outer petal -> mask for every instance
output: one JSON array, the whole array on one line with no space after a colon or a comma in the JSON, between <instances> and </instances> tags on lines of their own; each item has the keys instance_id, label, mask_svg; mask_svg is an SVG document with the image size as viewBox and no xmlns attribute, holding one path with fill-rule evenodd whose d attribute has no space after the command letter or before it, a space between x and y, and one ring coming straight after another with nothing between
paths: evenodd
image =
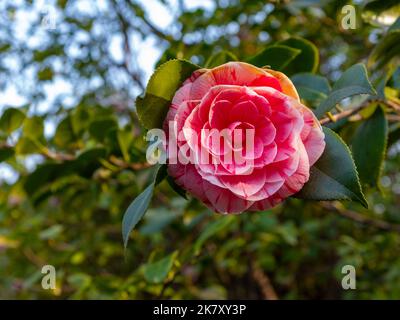
<instances>
[{"instance_id":1,"label":"outer petal","mask_svg":"<svg viewBox=\"0 0 400 320\"><path fill-rule=\"evenodd\" d=\"M279 82L281 86L282 90L283 93L297 100L298 101L300 101L300 98L296 89L291 80L284 74L278 71L267 69L266 72L274 76Z\"/></svg>"},{"instance_id":2,"label":"outer petal","mask_svg":"<svg viewBox=\"0 0 400 320\"><path fill-rule=\"evenodd\" d=\"M254 202L242 199L234 194L228 190L211 184L206 181L203 181L203 188L210 204L209 207L219 213L225 214L230 213L241 213L251 206Z\"/></svg>"}]
</instances>

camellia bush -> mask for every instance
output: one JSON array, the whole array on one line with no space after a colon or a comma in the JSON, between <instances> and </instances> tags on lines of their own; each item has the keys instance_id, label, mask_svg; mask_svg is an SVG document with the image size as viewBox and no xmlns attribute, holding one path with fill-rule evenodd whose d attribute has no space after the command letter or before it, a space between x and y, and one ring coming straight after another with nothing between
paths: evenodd
<instances>
[{"instance_id":1,"label":"camellia bush","mask_svg":"<svg viewBox=\"0 0 400 320\"><path fill-rule=\"evenodd\" d=\"M0 298L10 298L223 299L230 298L263 299L400 298L400 218L398 209L400 200L399 150L400 128L400 30L399 7L396 1L349 4L341 1L274 2L250 1L214 1L210 7L188 7L190 1L181 1L179 8L165 0L159 3L176 13L176 18L165 31L152 20L141 1L107 1L95 16L66 1L57 1L58 21L41 46L13 37L17 14L34 5L4 4L4 14L12 20L0 41L2 84L5 90L22 75L35 85L19 88L27 103L2 108L0 122L0 159L3 173L13 178L0 180ZM136 37L144 42L152 36L163 49L150 78L146 82L138 58ZM60 81L72 83L71 97L59 96L50 103L49 90ZM49 290L43 288L42 269L45 265L55 266L56 284ZM38 19L30 28L29 40L43 32L43 20ZM120 62L108 48L116 45L111 35L119 36L122 56ZM349 281L348 269L355 275Z\"/></svg>"}]
</instances>

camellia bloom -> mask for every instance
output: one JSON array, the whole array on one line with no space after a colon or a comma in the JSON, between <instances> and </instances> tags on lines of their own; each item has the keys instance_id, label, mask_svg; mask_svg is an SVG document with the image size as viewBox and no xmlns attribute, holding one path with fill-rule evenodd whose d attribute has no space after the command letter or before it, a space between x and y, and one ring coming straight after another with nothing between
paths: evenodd
<instances>
[{"instance_id":1,"label":"camellia bloom","mask_svg":"<svg viewBox=\"0 0 400 320\"><path fill-rule=\"evenodd\" d=\"M298 192L309 179L310 168L322 154L325 146L323 131L318 121L310 110L301 103L297 92L291 81L282 73L268 69L262 69L243 62L230 62L212 69L202 69L195 71L176 93L164 123L164 130L170 131L172 121L177 135L184 138L177 141L177 149L189 148L195 159L200 160L200 152L206 152L211 161L193 161L186 163L168 163L168 172L178 185L199 199L209 207L220 213L240 213L244 211L256 211L268 209L276 205L286 198ZM208 133L210 129L224 130L228 137L224 148L213 140ZM236 145L238 139L245 144L247 135L234 136L233 132L239 130L252 130L251 148ZM238 161L235 156L228 159L226 151L230 148L234 155L238 154L247 161Z\"/></svg>"}]
</instances>

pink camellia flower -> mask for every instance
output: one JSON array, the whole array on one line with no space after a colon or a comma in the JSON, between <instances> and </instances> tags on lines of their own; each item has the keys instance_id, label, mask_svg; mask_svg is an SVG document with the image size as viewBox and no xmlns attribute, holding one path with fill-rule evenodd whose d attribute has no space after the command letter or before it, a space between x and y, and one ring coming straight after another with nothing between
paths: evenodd
<instances>
[{"instance_id":1,"label":"pink camellia flower","mask_svg":"<svg viewBox=\"0 0 400 320\"><path fill-rule=\"evenodd\" d=\"M177 148L179 153L184 148L189 149L197 161L168 163L168 172L178 185L199 199L209 207L219 213L240 213L244 211L256 211L268 209L276 205L286 198L298 192L309 179L310 168L322 154L325 147L324 136L321 126L311 111L301 103L296 90L291 81L282 73L268 69L262 69L243 62L230 62L212 69L202 69L195 71L176 93L164 123L164 129L171 132L171 122L178 137ZM227 143L216 144L209 134L212 129L225 130ZM246 129L252 131L250 148L237 144L238 140L246 144L248 137L244 132ZM227 157L227 148L235 155L239 154L244 162L235 157ZM199 161L202 151L211 161ZM242 130L244 134L236 136L233 131Z\"/></svg>"}]
</instances>

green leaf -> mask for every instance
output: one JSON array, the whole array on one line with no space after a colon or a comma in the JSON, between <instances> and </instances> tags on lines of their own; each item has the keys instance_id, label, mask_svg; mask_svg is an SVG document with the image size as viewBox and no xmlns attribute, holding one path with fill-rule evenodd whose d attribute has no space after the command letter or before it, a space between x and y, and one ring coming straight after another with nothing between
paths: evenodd
<instances>
[{"instance_id":1,"label":"green leaf","mask_svg":"<svg viewBox=\"0 0 400 320\"><path fill-rule=\"evenodd\" d=\"M0 119L0 129L8 134L19 128L22 124L25 118L25 114L20 110L16 108L9 108L4 111L4 112Z\"/></svg>"},{"instance_id":2,"label":"green leaf","mask_svg":"<svg viewBox=\"0 0 400 320\"><path fill-rule=\"evenodd\" d=\"M128 162L130 161L129 149L133 141L134 136L130 126L129 126L123 130L118 130L117 135L118 142L121 150L121 152L125 161Z\"/></svg>"},{"instance_id":3,"label":"green leaf","mask_svg":"<svg viewBox=\"0 0 400 320\"><path fill-rule=\"evenodd\" d=\"M30 138L35 140L40 138L43 134L44 127L43 120L41 117L37 116L32 116L34 117L26 118L23 125L23 135Z\"/></svg>"},{"instance_id":4,"label":"green leaf","mask_svg":"<svg viewBox=\"0 0 400 320\"><path fill-rule=\"evenodd\" d=\"M339 79L334 85L331 91L326 99L319 105L315 111L316 116L320 118L327 112L331 110L335 105L345 98L355 95L362 94L366 94L375 95L376 93L370 82L368 78L366 69L363 64L356 64L351 67L345 71Z\"/></svg>"},{"instance_id":5,"label":"green leaf","mask_svg":"<svg viewBox=\"0 0 400 320\"><path fill-rule=\"evenodd\" d=\"M95 120L89 124L89 132L91 136L95 139L100 142L103 142L106 137L110 131L115 129L119 127L115 119L111 118L107 118L103 119Z\"/></svg>"},{"instance_id":6,"label":"green leaf","mask_svg":"<svg viewBox=\"0 0 400 320\"><path fill-rule=\"evenodd\" d=\"M37 75L38 79L38 80L43 81L49 81L53 79L54 74L53 70L49 67L45 67L40 70L39 70Z\"/></svg>"},{"instance_id":7,"label":"green leaf","mask_svg":"<svg viewBox=\"0 0 400 320\"><path fill-rule=\"evenodd\" d=\"M372 116L362 123L358 128L352 140L352 149L355 163L358 169L361 182L373 186L379 186L380 177L383 166L384 157L386 149L388 134L388 124L382 107L378 106Z\"/></svg>"},{"instance_id":8,"label":"green leaf","mask_svg":"<svg viewBox=\"0 0 400 320\"><path fill-rule=\"evenodd\" d=\"M287 65L301 53L301 50L287 46L283 45L273 45L275 46L270 46L248 60L249 63L259 67L263 67L267 65L270 66L271 69L280 71L284 69Z\"/></svg>"},{"instance_id":9,"label":"green leaf","mask_svg":"<svg viewBox=\"0 0 400 320\"><path fill-rule=\"evenodd\" d=\"M174 251L174 252L163 258L157 261L148 263L144 266L144 276L147 281L151 283L160 283L164 281L167 277L178 255L178 251Z\"/></svg>"},{"instance_id":10,"label":"green leaf","mask_svg":"<svg viewBox=\"0 0 400 320\"><path fill-rule=\"evenodd\" d=\"M211 56L210 56L205 65L206 68L213 68L220 65L224 64L231 61L238 61L238 58L232 53L228 51L224 50L219 52L218 52L215 54Z\"/></svg>"},{"instance_id":11,"label":"green leaf","mask_svg":"<svg viewBox=\"0 0 400 320\"><path fill-rule=\"evenodd\" d=\"M154 73L150 79L145 92L144 97L138 97L136 101L136 108L139 119L144 126L148 129L157 128L161 128L164 120L168 111L173 97L184 81L189 78L194 71L200 68L200 67L185 60L174 59L162 64Z\"/></svg>"},{"instance_id":12,"label":"green leaf","mask_svg":"<svg viewBox=\"0 0 400 320\"><path fill-rule=\"evenodd\" d=\"M326 146L323 154L317 162L311 167L309 180L300 191L295 196L299 198L314 200L352 200L360 202L363 206L367 207L368 203L363 195L357 172L350 150L340 137L330 129L323 127L325 138Z\"/></svg>"},{"instance_id":13,"label":"green leaf","mask_svg":"<svg viewBox=\"0 0 400 320\"><path fill-rule=\"evenodd\" d=\"M362 18L374 25L379 26L387 26L387 22L400 15L400 5L398 0L373 0L368 2L365 6L362 11Z\"/></svg>"},{"instance_id":14,"label":"green leaf","mask_svg":"<svg viewBox=\"0 0 400 320\"><path fill-rule=\"evenodd\" d=\"M399 56L400 52L400 29L393 29L387 33L381 41L375 46L370 55L368 59L368 67L371 68L380 69L385 65L390 62L392 58Z\"/></svg>"},{"instance_id":15,"label":"green leaf","mask_svg":"<svg viewBox=\"0 0 400 320\"><path fill-rule=\"evenodd\" d=\"M68 116L62 120L58 125L54 136L54 142L57 146L61 147L65 147L66 146L72 142L75 141L76 138L74 134L71 122L71 120L70 116Z\"/></svg>"},{"instance_id":16,"label":"green leaf","mask_svg":"<svg viewBox=\"0 0 400 320\"><path fill-rule=\"evenodd\" d=\"M0 162L2 162L8 159L13 156L14 156L15 153L13 148L11 147L1 147L0 150Z\"/></svg>"},{"instance_id":17,"label":"green leaf","mask_svg":"<svg viewBox=\"0 0 400 320\"><path fill-rule=\"evenodd\" d=\"M170 186L176 193L182 197L187 200L187 194L185 190L175 183L175 182L172 177L168 176L167 177L167 181Z\"/></svg>"},{"instance_id":18,"label":"green leaf","mask_svg":"<svg viewBox=\"0 0 400 320\"><path fill-rule=\"evenodd\" d=\"M222 216L216 220L208 224L202 232L196 241L193 248L196 255L200 253L200 250L206 240L226 228L230 224L234 221L234 217L231 215L229 216Z\"/></svg>"},{"instance_id":19,"label":"green leaf","mask_svg":"<svg viewBox=\"0 0 400 320\"><path fill-rule=\"evenodd\" d=\"M136 198L134 200L129 206L124 215L122 223L122 233L124 245L125 249L127 246L130 232L132 231L135 226L144 215L150 203L153 194L154 188L154 183L152 183Z\"/></svg>"},{"instance_id":20,"label":"green leaf","mask_svg":"<svg viewBox=\"0 0 400 320\"><path fill-rule=\"evenodd\" d=\"M28 137L21 137L18 141L15 147L15 151L17 155L25 155L29 154L40 153L42 149L45 147L39 143L36 139L32 139Z\"/></svg>"},{"instance_id":21,"label":"green leaf","mask_svg":"<svg viewBox=\"0 0 400 320\"><path fill-rule=\"evenodd\" d=\"M317 47L314 44L307 40L299 37L293 37L276 43L279 45L284 45L296 49L301 50L301 53L294 58L287 66L283 68L282 72L289 76L297 73L308 72L315 73L317 70L319 62L319 56Z\"/></svg>"},{"instance_id":22,"label":"green leaf","mask_svg":"<svg viewBox=\"0 0 400 320\"><path fill-rule=\"evenodd\" d=\"M291 79L297 90L301 98L307 101L312 102L319 102L326 98L330 90L330 86L328 80L324 77L316 75L309 73L301 73L294 75Z\"/></svg>"}]
</instances>

